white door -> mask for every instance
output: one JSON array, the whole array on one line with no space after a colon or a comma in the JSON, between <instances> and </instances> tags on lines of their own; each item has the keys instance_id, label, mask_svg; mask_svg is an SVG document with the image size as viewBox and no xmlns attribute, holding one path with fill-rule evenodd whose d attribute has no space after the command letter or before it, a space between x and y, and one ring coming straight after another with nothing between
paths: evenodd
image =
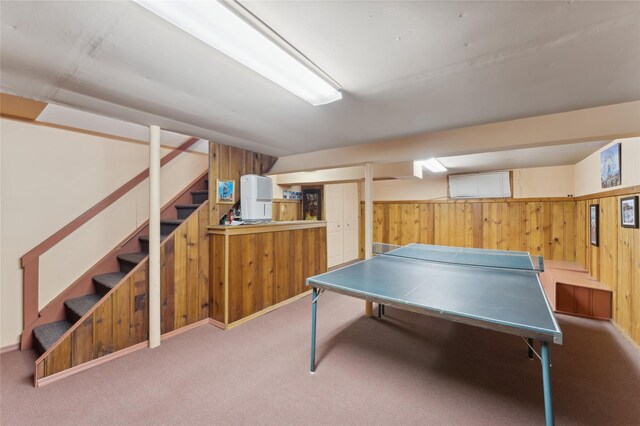
<instances>
[{"instance_id":1,"label":"white door","mask_svg":"<svg viewBox=\"0 0 640 426\"><path fill-rule=\"evenodd\" d=\"M358 187L357 183L348 183L343 185L343 210L344 228L343 245L344 249L343 262L348 262L358 258L358 235L359 229L358 225L359 207Z\"/></svg>"},{"instance_id":2,"label":"white door","mask_svg":"<svg viewBox=\"0 0 640 426\"><path fill-rule=\"evenodd\" d=\"M324 185L325 199L325 207L327 226L327 266L330 267L344 263L343 258L343 231L344 227L343 222L343 188L341 184Z\"/></svg>"}]
</instances>

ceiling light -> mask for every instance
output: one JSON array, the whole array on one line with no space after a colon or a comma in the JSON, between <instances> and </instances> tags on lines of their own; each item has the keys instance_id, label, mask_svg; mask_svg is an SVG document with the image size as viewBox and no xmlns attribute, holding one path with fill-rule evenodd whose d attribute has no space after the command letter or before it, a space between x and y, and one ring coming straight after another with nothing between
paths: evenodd
<instances>
[{"instance_id":1,"label":"ceiling light","mask_svg":"<svg viewBox=\"0 0 640 426\"><path fill-rule=\"evenodd\" d=\"M200 1L192 2L170 1L147 1L133 0L141 6L214 48L220 51L315 106L329 103L342 99L342 94L336 87L311 69L314 65L293 48L275 34L266 34L266 27L261 31L247 21L258 21L253 15L242 17L238 14L251 15L243 7L240 13L219 1ZM240 9L241 5L235 2L223 2L236 9Z\"/></svg>"},{"instance_id":2,"label":"ceiling light","mask_svg":"<svg viewBox=\"0 0 640 426\"><path fill-rule=\"evenodd\" d=\"M421 165L425 168L432 172L437 173L446 172L447 170L445 166L441 164L438 160L434 158L429 158L431 159L421 161Z\"/></svg>"}]
</instances>

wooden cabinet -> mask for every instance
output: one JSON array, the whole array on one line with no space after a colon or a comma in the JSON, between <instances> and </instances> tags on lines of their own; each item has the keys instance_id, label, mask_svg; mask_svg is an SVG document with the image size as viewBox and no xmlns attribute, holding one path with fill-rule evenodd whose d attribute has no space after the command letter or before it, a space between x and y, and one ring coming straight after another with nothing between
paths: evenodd
<instances>
[{"instance_id":1,"label":"wooden cabinet","mask_svg":"<svg viewBox=\"0 0 640 426\"><path fill-rule=\"evenodd\" d=\"M347 183L345 184L337 184L325 185L325 206L327 225L327 250L328 266L330 267L354 260L358 257L358 211L359 207L357 183Z\"/></svg>"},{"instance_id":2,"label":"wooden cabinet","mask_svg":"<svg viewBox=\"0 0 640 426\"><path fill-rule=\"evenodd\" d=\"M327 240L326 223L322 221L294 221L292 222L273 222L266 224L234 226L213 226L209 228L210 235L211 317L217 325L223 328L229 328L270 311L283 304L303 296L310 291L305 284L306 277L326 272L327 267L326 248Z\"/></svg>"},{"instance_id":3,"label":"wooden cabinet","mask_svg":"<svg viewBox=\"0 0 640 426\"><path fill-rule=\"evenodd\" d=\"M571 314L586 317L604 320L611 319L611 290L584 287L557 282L556 285L556 311L562 313Z\"/></svg>"},{"instance_id":4,"label":"wooden cabinet","mask_svg":"<svg viewBox=\"0 0 640 426\"><path fill-rule=\"evenodd\" d=\"M545 271L540 276L542 284L552 306L556 312L604 320L612 319L612 290L593 278L581 267L571 262L548 260L545 264Z\"/></svg>"}]
</instances>

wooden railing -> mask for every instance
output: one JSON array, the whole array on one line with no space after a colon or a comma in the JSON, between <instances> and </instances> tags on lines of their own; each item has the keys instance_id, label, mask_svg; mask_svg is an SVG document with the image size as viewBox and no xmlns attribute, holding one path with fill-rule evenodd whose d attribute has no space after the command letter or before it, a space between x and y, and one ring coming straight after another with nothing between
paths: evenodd
<instances>
[{"instance_id":1,"label":"wooden railing","mask_svg":"<svg viewBox=\"0 0 640 426\"><path fill-rule=\"evenodd\" d=\"M143 181L149 176L149 169L147 168L86 211L71 222L53 234L21 257L21 263L23 270L23 326L25 330L38 319L39 313L38 297L39 289L39 258L50 249L115 202ZM161 167L174 159L182 152L188 149L200 139L191 138L165 156L161 160Z\"/></svg>"}]
</instances>

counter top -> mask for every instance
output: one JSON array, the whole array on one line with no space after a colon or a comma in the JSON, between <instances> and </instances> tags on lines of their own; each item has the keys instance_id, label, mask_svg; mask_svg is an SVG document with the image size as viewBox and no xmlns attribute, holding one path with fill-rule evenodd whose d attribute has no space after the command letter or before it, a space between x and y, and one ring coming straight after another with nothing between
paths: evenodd
<instances>
[{"instance_id":1,"label":"counter top","mask_svg":"<svg viewBox=\"0 0 640 426\"><path fill-rule=\"evenodd\" d=\"M218 234L244 234L281 231L313 228L326 227L326 221L316 221L301 220L297 221L273 221L265 223L234 225L213 225L208 227L209 233Z\"/></svg>"}]
</instances>

